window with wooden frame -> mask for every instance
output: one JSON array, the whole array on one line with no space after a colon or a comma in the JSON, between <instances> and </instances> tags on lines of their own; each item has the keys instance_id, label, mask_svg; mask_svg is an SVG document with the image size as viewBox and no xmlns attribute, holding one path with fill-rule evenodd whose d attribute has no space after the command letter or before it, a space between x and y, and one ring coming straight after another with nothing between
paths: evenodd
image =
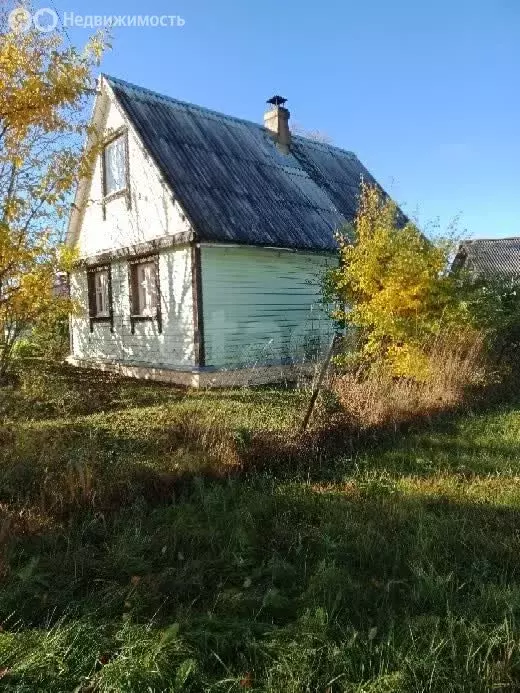
<instances>
[{"instance_id":1,"label":"window with wooden frame","mask_svg":"<svg viewBox=\"0 0 520 693\"><path fill-rule=\"evenodd\" d=\"M160 297L159 258L156 254L156 256L141 258L131 261L129 267L129 278L131 322L132 334L135 329L135 323L140 322L157 320L159 333L162 331L162 319Z\"/></svg>"},{"instance_id":2,"label":"window with wooden frame","mask_svg":"<svg viewBox=\"0 0 520 693\"><path fill-rule=\"evenodd\" d=\"M89 307L90 327L92 332L95 323L109 323L113 332L113 309L112 286L112 280L111 265L92 267L87 272L88 300Z\"/></svg>"},{"instance_id":3,"label":"window with wooden frame","mask_svg":"<svg viewBox=\"0 0 520 693\"><path fill-rule=\"evenodd\" d=\"M103 148L102 157L102 179L103 201L103 215L106 219L106 203L111 200L120 197L126 197L127 207L130 208L130 200L129 152L128 133L126 127L117 131L111 138L107 140Z\"/></svg>"}]
</instances>

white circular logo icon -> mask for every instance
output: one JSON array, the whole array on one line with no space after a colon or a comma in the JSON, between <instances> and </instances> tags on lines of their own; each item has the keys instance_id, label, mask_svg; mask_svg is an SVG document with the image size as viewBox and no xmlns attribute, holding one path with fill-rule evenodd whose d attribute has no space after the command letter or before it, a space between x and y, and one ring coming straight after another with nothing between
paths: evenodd
<instances>
[{"instance_id":1,"label":"white circular logo icon","mask_svg":"<svg viewBox=\"0 0 520 693\"><path fill-rule=\"evenodd\" d=\"M58 15L52 8L43 8L38 10L34 13L33 20L35 28L41 32L45 33L49 33L56 29L59 21Z\"/></svg>"},{"instance_id":2,"label":"white circular logo icon","mask_svg":"<svg viewBox=\"0 0 520 693\"><path fill-rule=\"evenodd\" d=\"M10 12L8 18L8 24L10 29L15 33L23 33L29 31L32 25L32 17L29 11L22 7L18 7Z\"/></svg>"}]
</instances>

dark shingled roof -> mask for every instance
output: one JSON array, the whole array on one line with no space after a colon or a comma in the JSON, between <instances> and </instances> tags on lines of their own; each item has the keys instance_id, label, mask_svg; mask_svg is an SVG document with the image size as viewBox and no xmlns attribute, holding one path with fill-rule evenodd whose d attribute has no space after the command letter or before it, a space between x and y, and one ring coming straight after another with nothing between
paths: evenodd
<instances>
[{"instance_id":1,"label":"dark shingled roof","mask_svg":"<svg viewBox=\"0 0 520 693\"><path fill-rule=\"evenodd\" d=\"M471 272L477 276L481 277L497 275L506 276L520 275L520 237L514 238L465 240L460 247L456 262L462 264Z\"/></svg>"},{"instance_id":2,"label":"dark shingled roof","mask_svg":"<svg viewBox=\"0 0 520 693\"><path fill-rule=\"evenodd\" d=\"M355 155L333 146L293 135L290 154L282 154L263 125L232 117L164 96L111 77L106 77L124 110L194 225L198 241L231 243L317 250L333 250L337 247L334 237L335 231L355 216L361 178L372 185L376 182Z\"/></svg>"}]
</instances>

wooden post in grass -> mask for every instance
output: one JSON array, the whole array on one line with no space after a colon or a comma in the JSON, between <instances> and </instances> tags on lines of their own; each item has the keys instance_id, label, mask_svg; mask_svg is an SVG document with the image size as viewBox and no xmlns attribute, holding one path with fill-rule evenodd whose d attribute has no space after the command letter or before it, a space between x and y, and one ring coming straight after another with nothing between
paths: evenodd
<instances>
[{"instance_id":1,"label":"wooden post in grass","mask_svg":"<svg viewBox=\"0 0 520 693\"><path fill-rule=\"evenodd\" d=\"M332 358L336 344L341 336L340 334L336 333L333 338L325 359L323 363L315 386L312 393L308 408L302 423L300 430L302 433L306 431L314 410L316 402L322 386Z\"/></svg>"}]
</instances>

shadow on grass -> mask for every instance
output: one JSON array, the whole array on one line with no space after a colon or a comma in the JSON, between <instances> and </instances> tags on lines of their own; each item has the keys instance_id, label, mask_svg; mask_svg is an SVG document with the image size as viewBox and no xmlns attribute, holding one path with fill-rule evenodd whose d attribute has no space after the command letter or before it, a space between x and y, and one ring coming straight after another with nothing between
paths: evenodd
<instances>
[{"instance_id":1,"label":"shadow on grass","mask_svg":"<svg viewBox=\"0 0 520 693\"><path fill-rule=\"evenodd\" d=\"M284 482L338 483L360 473L398 478L409 475L430 477L452 472L465 479L477 475L520 471L517 435L513 426L517 404L489 404L474 415L466 410L429 419L406 422L400 430L379 428L361 432L350 429L340 422L325 429L318 428L304 434L272 431L229 430L225 424L214 420L204 423L187 410L176 420L169 417L150 421L118 420L116 425L103 419L94 421L50 421L44 425L6 425L0 428L0 502L37 503L58 514L74 513L78 505L103 510L117 509L138 499L151 503L167 502L180 493L188 493L201 478L224 484L230 478L249 480L262 475ZM498 413L504 430L494 431Z\"/></svg>"},{"instance_id":2,"label":"shadow on grass","mask_svg":"<svg viewBox=\"0 0 520 693\"><path fill-rule=\"evenodd\" d=\"M444 474L462 480L506 472L500 483L514 494L518 451L515 423L516 404L487 400L477 408L405 423L401 429L373 429L360 434L342 424L299 434L216 429L212 437L199 421L153 422L144 429L132 422L119 428L97 423L52 421L48 426L4 426L0 431L0 587L0 671L9 670L1 681L13 690L141 691L204 690L313 691L371 693L518 690L520 686L520 537L520 511L513 503L492 504L485 490L471 502L468 497L451 498L440 489L399 485L411 474L419 483ZM240 402L241 393L229 397Z\"/></svg>"},{"instance_id":3,"label":"shadow on grass","mask_svg":"<svg viewBox=\"0 0 520 693\"><path fill-rule=\"evenodd\" d=\"M178 652L186 653L198 663L185 690L201 690L224 679L237 684L249 672L261 691L324 690L337 675L343 686L331 686L331 691L426 691L514 689L520 682L517 620L520 615L519 511L511 508L451 502L432 497L417 497L373 486L337 493L322 493L309 486L282 485L267 479L251 482L235 479L221 484L199 481L187 496L160 507L139 503L115 513L78 513L66 524L40 534L15 538L7 546L0 609L3 620L13 613L27 625L49 628L48 616L67 614L70 623L86 619L98 629L114 670L120 656L120 686L112 690L141 690L143 670L160 690L169 690L180 662ZM132 623L136 633L153 618L153 630L177 623L174 640L164 642L166 657L150 661L129 656L127 639L117 635L122 623ZM70 662L70 637L57 666L49 656L44 665L21 669L25 685L41 683L42 670L53 671L55 690L66 690L65 682L78 684L79 672L93 665L101 645L92 645L88 657ZM398 674L393 686L382 687L382 677ZM348 683L375 682L373 687L347 688Z\"/></svg>"}]
</instances>

